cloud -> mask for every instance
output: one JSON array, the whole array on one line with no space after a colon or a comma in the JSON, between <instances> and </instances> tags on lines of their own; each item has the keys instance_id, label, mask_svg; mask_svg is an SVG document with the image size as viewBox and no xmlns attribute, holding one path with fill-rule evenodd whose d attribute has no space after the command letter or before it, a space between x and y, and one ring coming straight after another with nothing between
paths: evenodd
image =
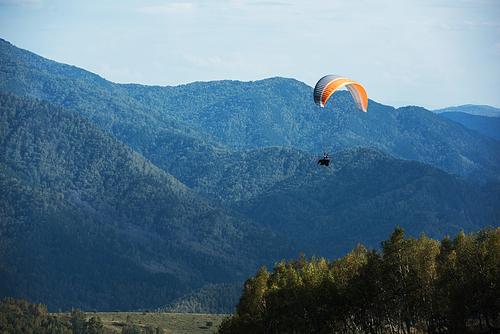
<instances>
[{"instance_id":1,"label":"cloud","mask_svg":"<svg viewBox=\"0 0 500 334\"><path fill-rule=\"evenodd\" d=\"M256 2L249 2L248 5L268 6L280 6L284 5L287 6L292 4L280 2L272 2L262 1L258 1Z\"/></svg>"},{"instance_id":2,"label":"cloud","mask_svg":"<svg viewBox=\"0 0 500 334\"><path fill-rule=\"evenodd\" d=\"M184 58L188 63L198 67L209 68L214 68L225 67L234 68L237 62L232 61L228 61L221 59L218 55L204 56L196 56L192 54L184 54Z\"/></svg>"},{"instance_id":3,"label":"cloud","mask_svg":"<svg viewBox=\"0 0 500 334\"><path fill-rule=\"evenodd\" d=\"M138 12L150 14L177 14L194 10L197 7L191 3L171 3L169 4L159 5L153 6L141 7L136 10Z\"/></svg>"},{"instance_id":4,"label":"cloud","mask_svg":"<svg viewBox=\"0 0 500 334\"><path fill-rule=\"evenodd\" d=\"M0 5L15 6L22 7L35 8L39 8L43 7L44 3L44 0L0 0Z\"/></svg>"},{"instance_id":5,"label":"cloud","mask_svg":"<svg viewBox=\"0 0 500 334\"><path fill-rule=\"evenodd\" d=\"M494 44L492 49L493 49L492 53L495 55L500 56L500 43L496 43Z\"/></svg>"},{"instance_id":6,"label":"cloud","mask_svg":"<svg viewBox=\"0 0 500 334\"><path fill-rule=\"evenodd\" d=\"M143 75L136 70L132 71L128 68L123 68L119 69L111 66L107 63L98 63L99 68L98 73L102 76L106 78L113 77L116 82L127 83L138 82L143 79Z\"/></svg>"}]
</instances>

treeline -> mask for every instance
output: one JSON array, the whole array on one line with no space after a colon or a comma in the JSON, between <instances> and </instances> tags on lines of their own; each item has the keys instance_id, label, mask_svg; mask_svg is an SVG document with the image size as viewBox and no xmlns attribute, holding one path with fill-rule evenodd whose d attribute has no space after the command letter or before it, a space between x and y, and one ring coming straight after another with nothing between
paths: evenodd
<instances>
[{"instance_id":1,"label":"treeline","mask_svg":"<svg viewBox=\"0 0 500 334\"><path fill-rule=\"evenodd\" d=\"M302 254L299 259L280 262L271 274L263 266L256 276L248 279L234 315L225 319L219 329L219 334L236 333L463 333L472 331L497 333L500 329L500 228L490 228L471 234L460 233L453 238L445 237L441 242L430 239L423 234L417 239L406 236L403 228L396 228L388 240L382 242L380 251L369 250L359 245L347 255L332 262L314 257L309 260Z\"/></svg>"},{"instance_id":2,"label":"treeline","mask_svg":"<svg viewBox=\"0 0 500 334\"><path fill-rule=\"evenodd\" d=\"M46 305L40 304L33 304L23 300L18 300L7 297L0 304L0 332L14 334L34 333L47 334L51 333L66 334L99 334L104 333L104 326L99 316L93 315L87 322L85 313L78 309L72 309L71 314L63 315L59 312L58 314L48 314Z\"/></svg>"},{"instance_id":3,"label":"treeline","mask_svg":"<svg viewBox=\"0 0 500 334\"><path fill-rule=\"evenodd\" d=\"M243 285L243 281L239 282L229 283L209 284L191 293L187 294L156 310L159 313L188 313L211 314L230 314L234 313L235 307L241 294Z\"/></svg>"},{"instance_id":4,"label":"treeline","mask_svg":"<svg viewBox=\"0 0 500 334\"><path fill-rule=\"evenodd\" d=\"M105 328L101 319L97 314L97 310L89 316L84 312L79 309L72 308L71 312L52 314L47 311L47 306L43 304L35 304L22 300L6 297L0 304L0 333L19 334L33 333L40 334L99 334L110 333L109 329ZM128 320L123 324L121 334L160 334L164 333L163 329L159 327L149 326L142 329ZM117 332L111 331L113 333Z\"/></svg>"}]
</instances>

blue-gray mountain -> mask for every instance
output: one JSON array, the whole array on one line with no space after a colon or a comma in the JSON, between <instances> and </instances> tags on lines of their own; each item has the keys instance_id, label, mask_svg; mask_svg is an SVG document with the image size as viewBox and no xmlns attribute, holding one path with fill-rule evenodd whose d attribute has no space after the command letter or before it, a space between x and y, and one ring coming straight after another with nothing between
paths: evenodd
<instances>
[{"instance_id":1,"label":"blue-gray mountain","mask_svg":"<svg viewBox=\"0 0 500 334\"><path fill-rule=\"evenodd\" d=\"M0 157L0 207L1 297L10 296L36 301L44 300L51 309L77 307L89 310L127 310L159 306L207 283L242 281L264 262L272 266L277 259L291 257L301 248L313 249L275 231L254 223L237 213L199 195L105 132L94 123L70 111L53 105L8 93L0 93L0 145L2 149Z\"/></svg>"},{"instance_id":2,"label":"blue-gray mountain","mask_svg":"<svg viewBox=\"0 0 500 334\"><path fill-rule=\"evenodd\" d=\"M476 115L472 115L467 113L459 112L445 112L440 114L446 117L469 128L474 130L493 139L500 140L500 117L493 117Z\"/></svg>"},{"instance_id":3,"label":"blue-gray mountain","mask_svg":"<svg viewBox=\"0 0 500 334\"><path fill-rule=\"evenodd\" d=\"M482 105L463 105L461 106L444 108L444 109L433 110L433 112L437 113L480 133L497 140L500 140L500 109Z\"/></svg>"},{"instance_id":4,"label":"blue-gray mountain","mask_svg":"<svg viewBox=\"0 0 500 334\"><path fill-rule=\"evenodd\" d=\"M500 117L500 109L485 105L476 105L469 104L453 107L449 107L441 109L431 110L435 113L439 114L453 112L457 112L464 113L472 115L481 116L496 117Z\"/></svg>"},{"instance_id":5,"label":"blue-gray mountain","mask_svg":"<svg viewBox=\"0 0 500 334\"><path fill-rule=\"evenodd\" d=\"M499 223L500 143L441 116L417 107L393 108L370 101L368 114L357 112L347 92L340 92L331 103L335 108L318 109L312 101L312 88L293 79L273 78L255 82L221 81L166 87L114 84L82 69L50 61L0 40L0 91L11 91L1 97L1 147L2 179L1 244L1 294L48 304L51 309L74 307L105 310L159 307L205 284L241 281L262 265L297 257L300 252L332 258L348 253L358 242L375 248L397 224L407 229L408 234L417 237L422 231L434 239ZM329 145L332 163L328 168L316 165L316 157Z\"/></svg>"},{"instance_id":6,"label":"blue-gray mountain","mask_svg":"<svg viewBox=\"0 0 500 334\"><path fill-rule=\"evenodd\" d=\"M171 87L114 84L81 69L51 61L15 47L5 41L0 41L1 81L0 90L37 98L42 98L86 116L167 171L170 162L152 158L165 149L165 140L171 132L200 140L214 146L225 146L240 150L271 146L284 146L296 148L317 154L323 153L325 137L330 137L328 150L335 151L354 146L371 146L395 157L418 161L435 166L452 174L484 180L500 180L500 143L480 136L441 116L419 107L405 107L396 109L370 101L368 114L357 112L347 92L337 95L327 108L321 109L312 102L312 88L294 79L274 78L253 82L228 81L198 82L186 85ZM182 177L171 171L173 175L183 181Z\"/></svg>"}]
</instances>

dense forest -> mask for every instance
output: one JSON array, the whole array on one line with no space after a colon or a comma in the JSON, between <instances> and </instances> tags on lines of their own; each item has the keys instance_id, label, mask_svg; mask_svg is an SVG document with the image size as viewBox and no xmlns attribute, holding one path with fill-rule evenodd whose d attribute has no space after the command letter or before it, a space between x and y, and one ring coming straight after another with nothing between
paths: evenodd
<instances>
[{"instance_id":1,"label":"dense forest","mask_svg":"<svg viewBox=\"0 0 500 334\"><path fill-rule=\"evenodd\" d=\"M70 314L63 317L61 313L57 314L49 314L46 305L29 303L23 300L18 300L11 298L5 298L0 304L0 329L1 333L20 334L30 333L51 334L104 334L103 325L101 320L96 314L87 321L84 313L80 310L73 309Z\"/></svg>"},{"instance_id":2,"label":"dense forest","mask_svg":"<svg viewBox=\"0 0 500 334\"><path fill-rule=\"evenodd\" d=\"M359 242L369 247L375 247L397 226L403 226L409 235L418 236L423 230L429 236L440 239L448 234L455 234L463 230L468 231L491 225L498 226L496 214L497 210L490 190L478 190L458 179L436 168L415 162L392 158L373 148L356 147L347 149L332 155L332 161L328 169L300 170L293 175L267 189L266 192L238 202L231 207L262 225L287 234L307 243L316 245L315 254L330 258L336 258L350 251L355 244Z\"/></svg>"},{"instance_id":3,"label":"dense forest","mask_svg":"<svg viewBox=\"0 0 500 334\"><path fill-rule=\"evenodd\" d=\"M191 293L185 295L160 308L153 310L156 312L177 313L224 314L230 314L234 313L235 307L240 297L243 286L243 282L237 282L233 283L229 283L209 284Z\"/></svg>"},{"instance_id":4,"label":"dense forest","mask_svg":"<svg viewBox=\"0 0 500 334\"><path fill-rule=\"evenodd\" d=\"M424 233L429 238L440 240L446 236L500 225L500 142L420 107L391 108L370 100L368 113L358 113L347 91L341 91L331 99L333 108L317 109L312 100L312 88L294 79L272 78L251 82L229 81L200 82L172 87L115 84L85 70L42 58L0 39L0 258L0 296L46 303L49 310L78 308L99 311L157 309L172 312L233 312L244 280L264 264L268 267L302 253L319 258L336 259L348 253L359 243L378 252L381 241L399 225L412 238ZM331 164L327 167L316 165L318 155L329 149Z\"/></svg>"},{"instance_id":5,"label":"dense forest","mask_svg":"<svg viewBox=\"0 0 500 334\"><path fill-rule=\"evenodd\" d=\"M0 194L1 244L0 273L2 295L46 302L52 311L56 307L66 309L76 306L83 309L124 310L159 307L206 284L241 281L262 261L272 265L276 258L290 257L297 248L308 247L286 236L253 223L227 208L202 197L105 132L94 123L72 112L48 103L6 93L0 95L0 113L1 131L0 179L2 190Z\"/></svg>"},{"instance_id":6,"label":"dense forest","mask_svg":"<svg viewBox=\"0 0 500 334\"><path fill-rule=\"evenodd\" d=\"M464 125L471 129L497 140L500 140L500 117L487 116L477 115L473 115L462 112L444 112L440 114L456 122Z\"/></svg>"},{"instance_id":7,"label":"dense forest","mask_svg":"<svg viewBox=\"0 0 500 334\"><path fill-rule=\"evenodd\" d=\"M453 238L446 237L441 242L428 238L423 234L417 239L407 236L402 228L396 228L388 240L382 242L381 251L369 250L360 245L343 257L332 261L314 257L308 260L304 255L295 260L283 261L275 265L271 274L263 266L255 276L247 280L235 314L225 320L219 330L219 334L234 333L450 333L483 332L499 333L500 328L500 228L490 228L471 234L460 233Z\"/></svg>"}]
</instances>

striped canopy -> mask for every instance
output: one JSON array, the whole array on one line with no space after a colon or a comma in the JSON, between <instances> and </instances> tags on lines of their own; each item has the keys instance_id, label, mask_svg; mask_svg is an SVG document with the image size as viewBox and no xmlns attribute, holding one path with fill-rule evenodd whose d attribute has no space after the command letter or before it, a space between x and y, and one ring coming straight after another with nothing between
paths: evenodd
<instances>
[{"instance_id":1,"label":"striped canopy","mask_svg":"<svg viewBox=\"0 0 500 334\"><path fill-rule=\"evenodd\" d=\"M345 86L349 91L354 100L357 107L360 111L366 112L368 105L368 99L366 91L362 85L352 80L336 75L327 75L320 79L317 83L314 90L314 101L318 106L323 107L330 96L338 89Z\"/></svg>"}]
</instances>

